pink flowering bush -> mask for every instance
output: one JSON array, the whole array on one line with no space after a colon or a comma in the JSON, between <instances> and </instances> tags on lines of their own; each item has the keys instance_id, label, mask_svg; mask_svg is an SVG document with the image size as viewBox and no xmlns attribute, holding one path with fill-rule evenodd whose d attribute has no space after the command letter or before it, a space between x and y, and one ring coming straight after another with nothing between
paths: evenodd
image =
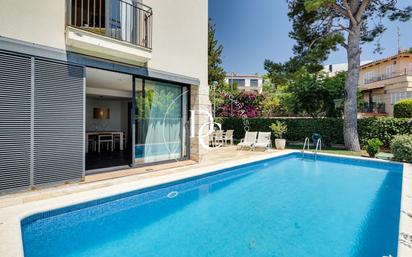
<instances>
[{"instance_id":1,"label":"pink flowering bush","mask_svg":"<svg viewBox=\"0 0 412 257\"><path fill-rule=\"evenodd\" d=\"M264 99L263 95L252 92L242 92L235 94L231 97L231 95L227 93L223 92L221 96L224 100L223 104L218 108L217 112L217 116L222 117L231 117L231 106L233 106L233 117L240 117L245 116L249 118L253 118L261 116L261 104Z\"/></svg>"}]
</instances>

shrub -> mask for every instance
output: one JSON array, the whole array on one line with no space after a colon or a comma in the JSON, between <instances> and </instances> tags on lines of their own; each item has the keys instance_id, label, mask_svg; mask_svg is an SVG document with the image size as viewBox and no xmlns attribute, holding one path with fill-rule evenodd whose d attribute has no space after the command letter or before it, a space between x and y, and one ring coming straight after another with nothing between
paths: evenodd
<instances>
[{"instance_id":1,"label":"shrub","mask_svg":"<svg viewBox=\"0 0 412 257\"><path fill-rule=\"evenodd\" d=\"M270 125L270 127L275 137L275 138L282 139L283 134L287 132L287 127L284 122L278 121L276 121L276 122Z\"/></svg>"},{"instance_id":2,"label":"shrub","mask_svg":"<svg viewBox=\"0 0 412 257\"><path fill-rule=\"evenodd\" d=\"M412 118L412 99L407 99L397 102L394 106L394 117L397 118Z\"/></svg>"},{"instance_id":3,"label":"shrub","mask_svg":"<svg viewBox=\"0 0 412 257\"><path fill-rule=\"evenodd\" d=\"M267 117L270 117L275 115L281 112L281 109L282 107L280 98L275 94L268 94L262 102L262 114Z\"/></svg>"},{"instance_id":4,"label":"shrub","mask_svg":"<svg viewBox=\"0 0 412 257\"><path fill-rule=\"evenodd\" d=\"M374 158L376 155L380 150L380 148L383 144L378 138L375 138L367 140L367 145L366 143L365 149L371 158Z\"/></svg>"},{"instance_id":5,"label":"shrub","mask_svg":"<svg viewBox=\"0 0 412 257\"><path fill-rule=\"evenodd\" d=\"M224 117L229 117L233 111L233 117L241 117L246 116L251 118L253 117L257 117L261 115L261 104L264 99L264 95L251 92L238 92L232 95L224 92L220 95L223 101L217 109L217 115ZM233 110L230 109L233 107Z\"/></svg>"},{"instance_id":6,"label":"shrub","mask_svg":"<svg viewBox=\"0 0 412 257\"><path fill-rule=\"evenodd\" d=\"M377 138L382 141L384 147L389 148L391 142L395 135L406 134L412 134L412 126L408 125L408 119L403 119L384 117L377 118L367 118L358 120L358 127L359 137L361 145L366 145L368 139Z\"/></svg>"},{"instance_id":7,"label":"shrub","mask_svg":"<svg viewBox=\"0 0 412 257\"><path fill-rule=\"evenodd\" d=\"M395 136L391 143L391 150L394 156L394 159L401 161L412 162L412 135L398 135L396 136Z\"/></svg>"}]
</instances>

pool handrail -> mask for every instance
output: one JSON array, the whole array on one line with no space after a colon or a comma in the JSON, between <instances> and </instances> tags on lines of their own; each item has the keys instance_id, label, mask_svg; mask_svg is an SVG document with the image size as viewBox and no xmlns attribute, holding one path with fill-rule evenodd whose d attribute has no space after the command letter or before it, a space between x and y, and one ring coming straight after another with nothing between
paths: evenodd
<instances>
[{"instance_id":1,"label":"pool handrail","mask_svg":"<svg viewBox=\"0 0 412 257\"><path fill-rule=\"evenodd\" d=\"M302 156L304 155L305 149L306 147L309 152L310 148L310 141L309 137L306 137L304 143L302 151Z\"/></svg>"},{"instance_id":2,"label":"pool handrail","mask_svg":"<svg viewBox=\"0 0 412 257\"><path fill-rule=\"evenodd\" d=\"M321 151L322 147L322 142L320 137L317 141L315 151L315 160L318 152L319 151Z\"/></svg>"}]
</instances>

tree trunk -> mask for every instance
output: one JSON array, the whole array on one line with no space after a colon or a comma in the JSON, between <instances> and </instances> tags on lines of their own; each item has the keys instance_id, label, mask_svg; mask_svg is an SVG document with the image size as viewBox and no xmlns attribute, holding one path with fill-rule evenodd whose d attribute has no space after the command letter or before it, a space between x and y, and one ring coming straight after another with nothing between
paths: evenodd
<instances>
[{"instance_id":1,"label":"tree trunk","mask_svg":"<svg viewBox=\"0 0 412 257\"><path fill-rule=\"evenodd\" d=\"M351 29L352 33L349 33L348 38L347 46L348 69L348 74L345 86L344 118L344 140L345 146L347 150L356 151L360 151L360 147L357 127L357 89L359 80L360 58L361 51L360 48L360 44L361 38L360 33L361 29L361 25L353 25L352 23Z\"/></svg>"}]
</instances>

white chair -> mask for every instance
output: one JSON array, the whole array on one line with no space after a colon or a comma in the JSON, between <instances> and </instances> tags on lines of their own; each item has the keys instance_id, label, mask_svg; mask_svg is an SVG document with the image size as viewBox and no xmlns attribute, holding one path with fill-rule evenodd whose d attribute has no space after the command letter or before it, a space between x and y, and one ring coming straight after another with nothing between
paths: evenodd
<instances>
[{"instance_id":1,"label":"white chair","mask_svg":"<svg viewBox=\"0 0 412 257\"><path fill-rule=\"evenodd\" d=\"M242 150L242 149L247 147L251 149L256 142L257 132L246 132L244 139L242 139L240 143L237 146L238 151L239 149Z\"/></svg>"},{"instance_id":2,"label":"white chair","mask_svg":"<svg viewBox=\"0 0 412 257\"><path fill-rule=\"evenodd\" d=\"M234 130L227 130L224 136L224 143L227 144L227 142L230 142L230 145L233 145L233 136Z\"/></svg>"},{"instance_id":3,"label":"white chair","mask_svg":"<svg viewBox=\"0 0 412 257\"><path fill-rule=\"evenodd\" d=\"M98 151L100 154L101 150L101 146L103 145L107 145L107 150L109 151L110 149L113 153L114 147L113 135L111 134L101 134L99 135L98 136Z\"/></svg>"},{"instance_id":4,"label":"white chair","mask_svg":"<svg viewBox=\"0 0 412 257\"><path fill-rule=\"evenodd\" d=\"M271 147L271 132L259 132L257 141L253 146L253 150L256 148L265 148L265 150L269 150Z\"/></svg>"},{"instance_id":5,"label":"white chair","mask_svg":"<svg viewBox=\"0 0 412 257\"><path fill-rule=\"evenodd\" d=\"M123 142L124 146L123 146L125 150L125 146L127 146L127 142L128 138L127 137L127 133L123 133Z\"/></svg>"},{"instance_id":6,"label":"white chair","mask_svg":"<svg viewBox=\"0 0 412 257\"><path fill-rule=\"evenodd\" d=\"M223 130L217 130L216 132L215 130L214 139L214 144L215 146L219 144L217 143L222 143L223 145L224 141L224 135Z\"/></svg>"},{"instance_id":7,"label":"white chair","mask_svg":"<svg viewBox=\"0 0 412 257\"><path fill-rule=\"evenodd\" d=\"M120 150L124 150L125 140L125 133L113 133L113 139L114 149L117 149L117 145L119 150ZM124 137L122 138L123 140L123 149L122 149L121 144L121 137Z\"/></svg>"},{"instance_id":8,"label":"white chair","mask_svg":"<svg viewBox=\"0 0 412 257\"><path fill-rule=\"evenodd\" d=\"M87 135L87 150L90 149L92 150L90 151L96 152L97 148L97 136L95 135Z\"/></svg>"},{"instance_id":9,"label":"white chair","mask_svg":"<svg viewBox=\"0 0 412 257\"><path fill-rule=\"evenodd\" d=\"M214 146L214 144L215 132L213 131L209 136L209 146Z\"/></svg>"}]
</instances>

